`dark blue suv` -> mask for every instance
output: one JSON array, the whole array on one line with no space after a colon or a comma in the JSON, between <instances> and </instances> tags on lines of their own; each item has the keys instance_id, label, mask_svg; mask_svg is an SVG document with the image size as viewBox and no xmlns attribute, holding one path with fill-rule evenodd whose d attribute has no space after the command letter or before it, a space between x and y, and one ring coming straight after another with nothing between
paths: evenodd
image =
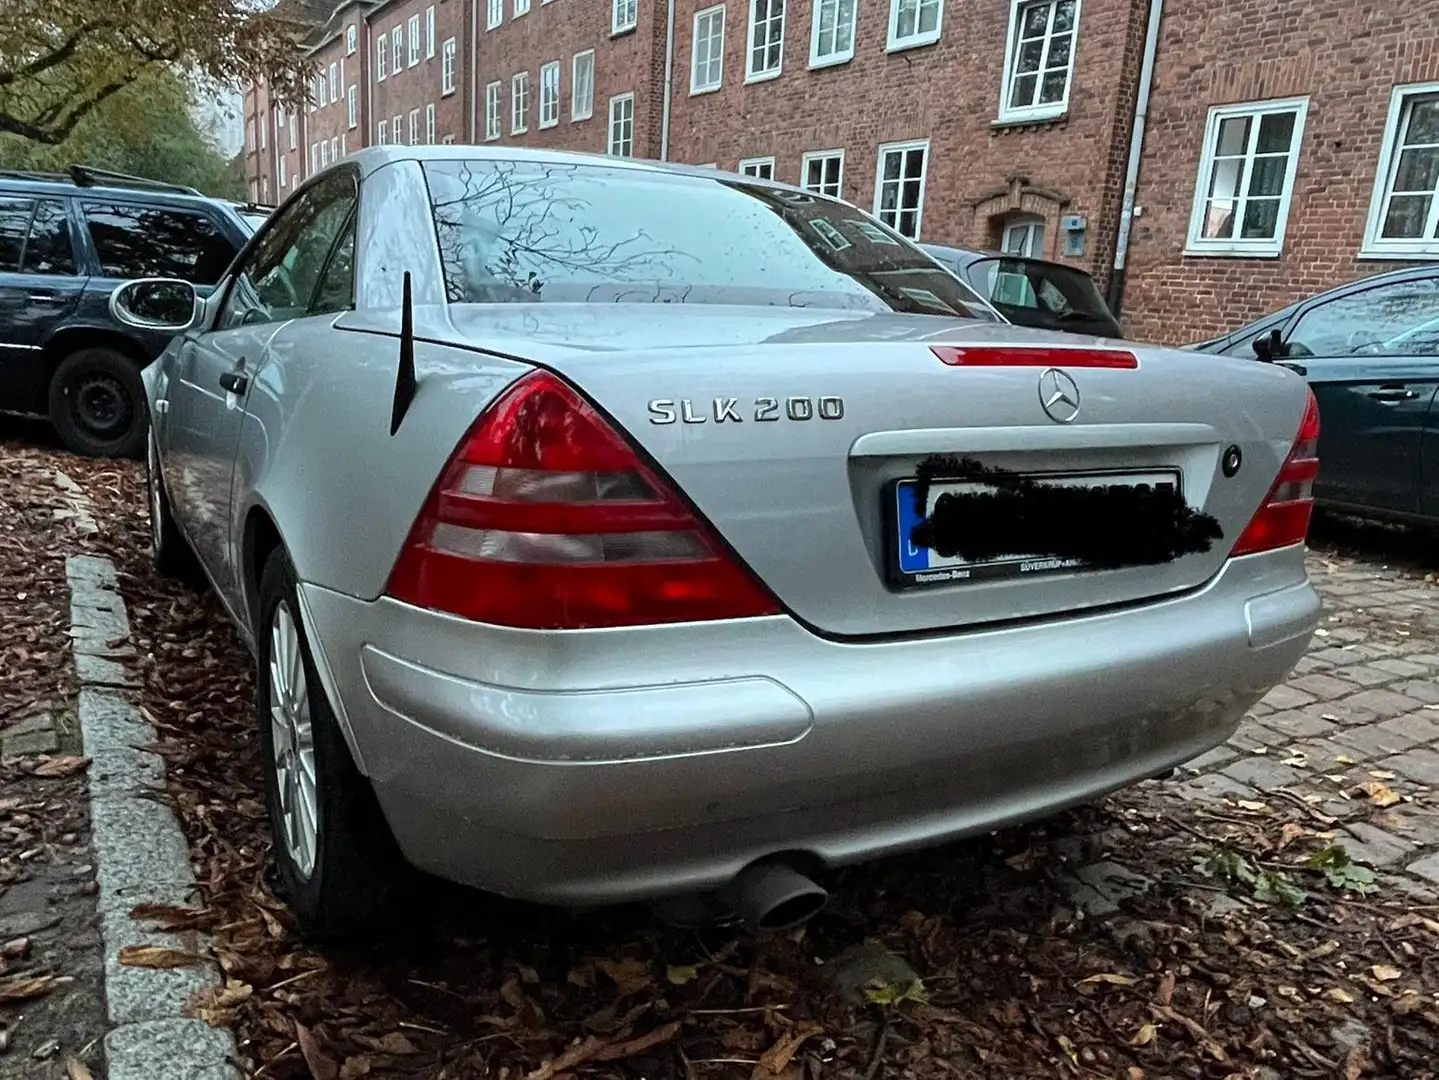
<instances>
[{"instance_id":1,"label":"dark blue suv","mask_svg":"<svg viewBox=\"0 0 1439 1080\"><path fill-rule=\"evenodd\" d=\"M207 294L254 231L264 209L206 197L193 189L77 166L64 175L0 170L0 411L48 417L69 450L91 456L137 456L144 448L146 414L139 371L164 350L170 335L125 327L111 316L108 301L116 285L139 276L183 278Z\"/></svg>"}]
</instances>

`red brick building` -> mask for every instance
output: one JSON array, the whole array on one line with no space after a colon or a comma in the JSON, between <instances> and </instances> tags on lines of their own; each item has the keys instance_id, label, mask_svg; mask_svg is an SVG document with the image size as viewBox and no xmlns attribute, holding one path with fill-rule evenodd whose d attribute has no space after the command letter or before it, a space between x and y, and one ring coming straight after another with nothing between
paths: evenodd
<instances>
[{"instance_id":1,"label":"red brick building","mask_svg":"<svg viewBox=\"0 0 1439 1080\"><path fill-rule=\"evenodd\" d=\"M303 117L299 154L306 173L363 144L454 141L560 147L718 166L806 185L867 207L901 231L934 242L1025 251L1082 265L1110 290L1135 336L1180 342L1233 326L1302 295L1402 262L1439 256L1439 6L1428 0L1355 8L1325 0L969 0L674 0L672 26L666 0L347 0L305 40L316 64L315 100ZM281 186L274 128L246 148L254 183L287 195L298 174L292 161ZM246 118L273 110L260 86L247 97ZM1133 157L1136 112L1145 112L1141 155ZM357 87L356 124L348 113L351 86Z\"/></svg>"}]
</instances>

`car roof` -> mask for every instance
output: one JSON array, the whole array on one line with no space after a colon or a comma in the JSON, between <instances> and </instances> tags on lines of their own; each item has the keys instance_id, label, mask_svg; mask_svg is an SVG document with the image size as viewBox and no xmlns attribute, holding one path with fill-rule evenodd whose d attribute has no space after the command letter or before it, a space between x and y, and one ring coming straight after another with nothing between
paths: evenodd
<instances>
[{"instance_id":1,"label":"car roof","mask_svg":"<svg viewBox=\"0 0 1439 1080\"><path fill-rule=\"evenodd\" d=\"M937 258L954 261L965 267L977 262L992 259L1014 259L1041 266L1054 267L1091 277L1083 268L1052 260L1008 252L988 250L976 250L926 242L918 245Z\"/></svg>"},{"instance_id":2,"label":"car roof","mask_svg":"<svg viewBox=\"0 0 1439 1080\"><path fill-rule=\"evenodd\" d=\"M205 205L235 210L238 206L233 201L209 197L194 188L73 165L66 173L5 169L0 169L0 191L56 195L92 195L123 198L127 202L152 203L158 205Z\"/></svg>"}]
</instances>

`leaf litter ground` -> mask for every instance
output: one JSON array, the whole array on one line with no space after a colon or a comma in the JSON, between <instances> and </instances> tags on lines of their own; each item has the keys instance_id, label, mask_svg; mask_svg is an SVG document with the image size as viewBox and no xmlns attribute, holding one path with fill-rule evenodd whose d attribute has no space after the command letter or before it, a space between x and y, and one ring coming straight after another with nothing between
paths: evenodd
<instances>
[{"instance_id":1,"label":"leaf litter ground","mask_svg":"<svg viewBox=\"0 0 1439 1080\"><path fill-rule=\"evenodd\" d=\"M269 847L251 702L251 661L214 600L158 578L149 567L142 468L104 463L73 466L103 522L102 545L117 563L135 631L142 704L161 733L172 797L190 838L204 908L198 916L150 915L202 926L212 932L228 985L191 1005L191 1012L235 1030L246 1075L277 1078L474 1077L545 1080L555 1076L728 1078L907 1077L1428 1077L1439 1059L1439 909L1432 894L1390 877L1363 895L1335 888L1305 860L1330 846L1312 809L1300 800L1182 802L1167 784L1150 783L1042 824L834 875L832 906L801 933L763 940L725 927L690 933L663 927L643 908L568 914L508 903L429 880L419 885L386 938L347 950L313 951L297 939L266 864ZM1106 920L1088 918L1074 905L1073 867L1109 859L1149 883ZM1245 875L1214 874L1215 857L1230 851L1260 880L1289 882L1305 899L1271 887L1261 901ZM836 987L862 979L874 946L903 958L899 975L883 962L857 1000Z\"/></svg>"}]
</instances>

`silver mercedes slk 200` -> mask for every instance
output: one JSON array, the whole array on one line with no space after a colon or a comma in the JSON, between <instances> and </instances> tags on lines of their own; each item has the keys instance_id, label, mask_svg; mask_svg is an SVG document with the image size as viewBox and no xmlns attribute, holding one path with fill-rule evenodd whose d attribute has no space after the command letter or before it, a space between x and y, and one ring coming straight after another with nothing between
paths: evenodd
<instances>
[{"instance_id":1,"label":"silver mercedes slk 200","mask_svg":"<svg viewBox=\"0 0 1439 1080\"><path fill-rule=\"evenodd\" d=\"M153 420L148 459L155 559L168 572L196 561L257 655L256 703L279 872L304 930L317 937L357 931L382 915L406 864L500 894L568 906L672 896L713 898L768 928L800 921L822 905L824 868L931 845L1050 813L1166 771L1216 745L1301 656L1319 615L1303 562L1319 417L1302 379L1269 365L1014 328L921 250L854 206L776 183L700 169L558 153L440 147L367 149L316 175L264 224L210 299L197 304L183 282L127 282L111 300L119 316L180 332L145 376Z\"/></svg>"}]
</instances>

